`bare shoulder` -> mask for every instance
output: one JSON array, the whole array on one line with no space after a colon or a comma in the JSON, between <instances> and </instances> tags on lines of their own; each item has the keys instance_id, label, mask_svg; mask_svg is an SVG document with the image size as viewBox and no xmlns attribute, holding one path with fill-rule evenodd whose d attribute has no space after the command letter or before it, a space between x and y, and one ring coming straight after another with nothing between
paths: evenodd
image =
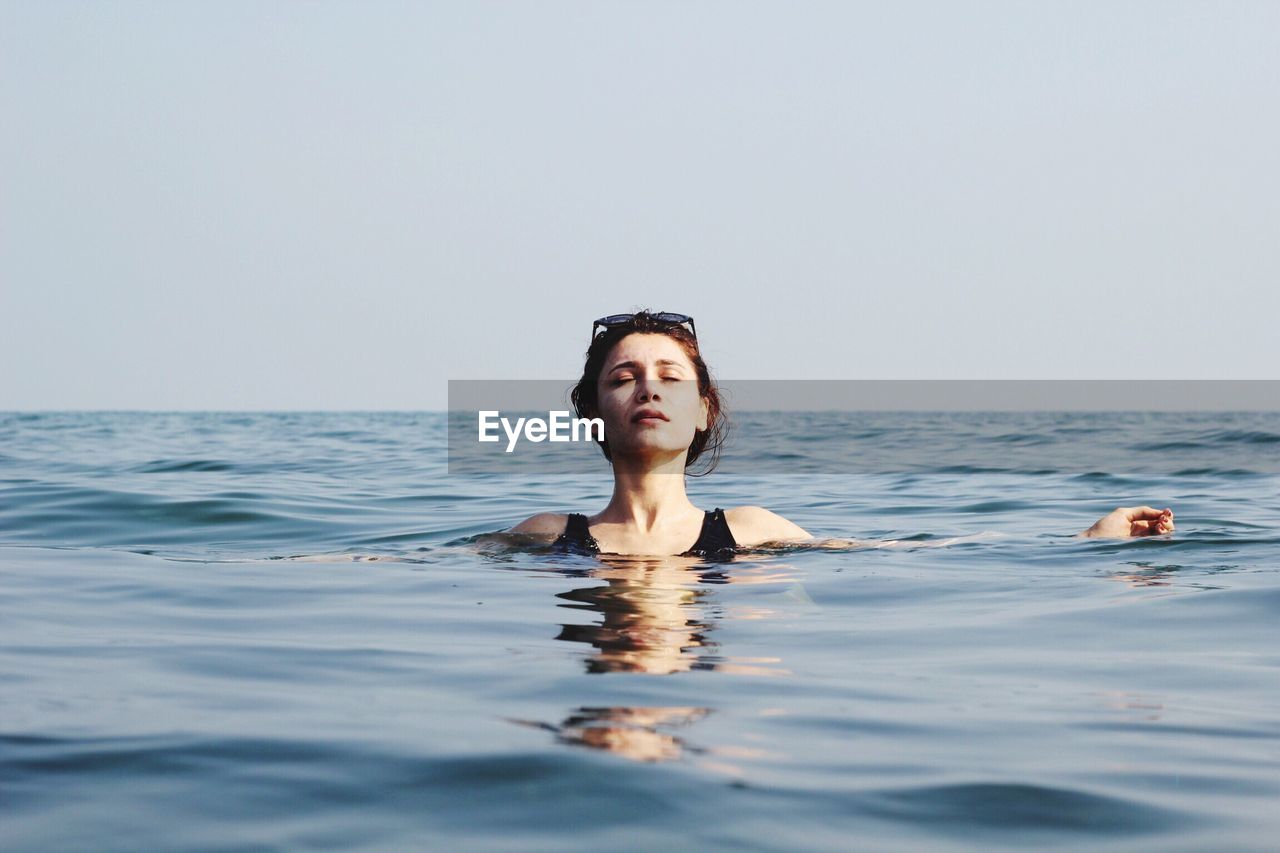
<instances>
[{"instance_id":1,"label":"bare shoulder","mask_svg":"<svg viewBox=\"0 0 1280 853\"><path fill-rule=\"evenodd\" d=\"M519 523L507 532L518 533L525 533L539 535L558 535L564 532L568 517L565 513L539 513Z\"/></svg>"},{"instance_id":2,"label":"bare shoulder","mask_svg":"<svg viewBox=\"0 0 1280 853\"><path fill-rule=\"evenodd\" d=\"M725 517L736 542L744 547L772 541L804 539L813 539L811 534L787 519L763 507L757 506L744 506L725 510Z\"/></svg>"}]
</instances>

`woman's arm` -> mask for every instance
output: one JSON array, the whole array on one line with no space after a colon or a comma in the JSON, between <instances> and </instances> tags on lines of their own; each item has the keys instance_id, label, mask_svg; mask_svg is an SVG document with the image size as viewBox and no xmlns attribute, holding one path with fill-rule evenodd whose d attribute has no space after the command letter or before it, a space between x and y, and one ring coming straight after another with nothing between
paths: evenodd
<instances>
[{"instance_id":1,"label":"woman's arm","mask_svg":"<svg viewBox=\"0 0 1280 853\"><path fill-rule=\"evenodd\" d=\"M891 540L884 541L831 538L817 540L808 532L786 519L762 507L756 506L745 506L726 511L726 519L739 546L748 547L768 542L809 541L818 547L836 550L854 547L936 547L1000 534L985 533L939 541L924 542ZM1077 538L1125 538L1168 534L1175 530L1173 510L1169 509L1159 510L1146 506L1118 508L1100 519L1088 529L1077 534Z\"/></svg>"},{"instance_id":2,"label":"woman's arm","mask_svg":"<svg viewBox=\"0 0 1280 853\"><path fill-rule=\"evenodd\" d=\"M506 532L557 536L564 532L567 521L567 515L554 513L539 513L521 522Z\"/></svg>"},{"instance_id":3,"label":"woman's arm","mask_svg":"<svg viewBox=\"0 0 1280 853\"><path fill-rule=\"evenodd\" d=\"M1090 528L1077 534L1077 538L1123 538L1158 535L1170 533L1174 531L1173 514L1172 509L1157 510L1147 506L1117 508L1093 524Z\"/></svg>"},{"instance_id":4,"label":"woman's arm","mask_svg":"<svg viewBox=\"0 0 1280 853\"><path fill-rule=\"evenodd\" d=\"M809 540L814 538L811 534L792 522L760 506L745 506L726 510L725 519L738 546L749 547L766 542Z\"/></svg>"}]
</instances>

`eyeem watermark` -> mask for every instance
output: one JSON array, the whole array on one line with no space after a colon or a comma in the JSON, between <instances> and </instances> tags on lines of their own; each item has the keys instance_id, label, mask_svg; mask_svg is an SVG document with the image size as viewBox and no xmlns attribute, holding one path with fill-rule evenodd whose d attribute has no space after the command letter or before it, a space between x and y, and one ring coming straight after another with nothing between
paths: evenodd
<instances>
[{"instance_id":1,"label":"eyeem watermark","mask_svg":"<svg viewBox=\"0 0 1280 853\"><path fill-rule=\"evenodd\" d=\"M546 440L553 442L604 441L604 421L600 418L571 418L569 411L548 411L548 419L518 417L514 424L497 410L483 410L478 412L479 442L499 442L502 438L496 433L500 426L508 440L506 452L512 453L522 434L526 440L536 443Z\"/></svg>"},{"instance_id":2,"label":"eyeem watermark","mask_svg":"<svg viewBox=\"0 0 1280 853\"><path fill-rule=\"evenodd\" d=\"M1239 477L1280 474L1280 380L901 380L724 380L719 383L731 427L717 459L716 476L887 474L948 470L1037 476L1095 474L1175 476L1220 472ZM537 485L547 478L607 478L611 466L597 443L616 440L601 423L572 420L574 378L559 380L450 380L445 433L449 474L481 477L512 476Z\"/></svg>"}]
</instances>

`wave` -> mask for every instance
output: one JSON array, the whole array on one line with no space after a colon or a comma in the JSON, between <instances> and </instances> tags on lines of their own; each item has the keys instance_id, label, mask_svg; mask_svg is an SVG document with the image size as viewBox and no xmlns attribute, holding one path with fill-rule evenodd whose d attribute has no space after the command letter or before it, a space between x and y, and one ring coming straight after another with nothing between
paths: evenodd
<instances>
[{"instance_id":1,"label":"wave","mask_svg":"<svg viewBox=\"0 0 1280 853\"><path fill-rule=\"evenodd\" d=\"M1187 813L1146 804L1139 800L1077 789L1018 782L975 782L969 783L916 787L870 794L863 798L862 808L869 813L929 826L947 825L969 829L980 828L1014 832L1025 829L1068 831L1093 835L1131 834L1168 831L1194 821Z\"/></svg>"},{"instance_id":2,"label":"wave","mask_svg":"<svg viewBox=\"0 0 1280 853\"><path fill-rule=\"evenodd\" d=\"M160 473L183 472L216 471L232 471L237 469L237 463L219 460L171 460L159 459L135 466L127 470L133 473Z\"/></svg>"},{"instance_id":3,"label":"wave","mask_svg":"<svg viewBox=\"0 0 1280 853\"><path fill-rule=\"evenodd\" d=\"M156 829L173 837L175 813L215 831L225 812L237 814L241 832L252 825L278 843L300 829L296 822L277 820L280 814L325 816L327 827L337 821L350 830L385 833L432 827L465 833L472 839L518 831L522 842L541 833L563 840L564 821L572 820L576 832L610 830L620 821L638 831L653 826L652 814L665 814L659 832L677 828L684 839L726 831L706 823L705 810L735 806L761 816L757 833L778 813L792 813L799 819L853 827L859 818L887 821L939 836L997 835L1026 842L1028 831L1077 840L1171 832L1206 821L1199 815L1101 791L1015 780L995 780L837 791L828 786L758 784L749 777L712 785L706 773L628 773L594 749L504 751L487 754L424 754L371 741L256 737L216 737L180 734L85 739L2 735L0 742L8 782L56 777L58 788L16 785L25 795L10 805L10 812L48 809L46 800L90 798L125 809L132 820L146 814ZM210 813L201 798L216 792L224 808ZM98 813L81 811L63 815L92 823ZM133 790L158 791L167 791L157 799L135 797ZM45 831L55 836L69 828L56 823ZM690 746L693 756L709 752Z\"/></svg>"}]
</instances>

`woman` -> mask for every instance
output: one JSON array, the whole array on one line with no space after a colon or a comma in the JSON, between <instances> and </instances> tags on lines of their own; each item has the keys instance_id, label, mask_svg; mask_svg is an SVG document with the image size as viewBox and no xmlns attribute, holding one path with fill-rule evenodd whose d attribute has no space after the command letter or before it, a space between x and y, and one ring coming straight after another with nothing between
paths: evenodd
<instances>
[{"instance_id":1,"label":"woman","mask_svg":"<svg viewBox=\"0 0 1280 853\"><path fill-rule=\"evenodd\" d=\"M603 419L605 440L599 442L614 471L614 491L607 506L595 515L540 513L512 528L510 532L557 537L556 544L569 550L630 555L675 555L705 557L731 554L734 548L768 543L813 540L813 536L796 524L760 506L743 506L726 510L702 511L687 498L684 472L705 454L711 454L712 468L726 433L720 394L699 351L693 319L684 314L640 312L606 317L595 322L583 374L571 395L578 417ZM1090 537L1121 537L1162 534L1173 531L1172 511L1134 507L1116 509L1079 535Z\"/></svg>"}]
</instances>

